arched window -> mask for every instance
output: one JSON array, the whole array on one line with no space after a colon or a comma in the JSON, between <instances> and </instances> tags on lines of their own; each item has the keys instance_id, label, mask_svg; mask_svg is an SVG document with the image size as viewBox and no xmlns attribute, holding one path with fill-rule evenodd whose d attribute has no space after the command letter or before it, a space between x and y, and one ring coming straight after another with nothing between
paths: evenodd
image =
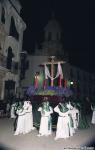
<instances>
[{"instance_id":1,"label":"arched window","mask_svg":"<svg viewBox=\"0 0 95 150\"><path fill-rule=\"evenodd\" d=\"M3 7L2 10L1 17L1 21L4 25L5 23L5 11Z\"/></svg>"},{"instance_id":2,"label":"arched window","mask_svg":"<svg viewBox=\"0 0 95 150\"><path fill-rule=\"evenodd\" d=\"M56 39L59 40L59 33L57 31L56 35Z\"/></svg>"},{"instance_id":3,"label":"arched window","mask_svg":"<svg viewBox=\"0 0 95 150\"><path fill-rule=\"evenodd\" d=\"M12 50L12 48L10 47L8 48L7 61L7 69L11 69L12 65L12 59L14 56Z\"/></svg>"},{"instance_id":4,"label":"arched window","mask_svg":"<svg viewBox=\"0 0 95 150\"><path fill-rule=\"evenodd\" d=\"M1 43L0 44L0 52L2 50Z\"/></svg>"},{"instance_id":5,"label":"arched window","mask_svg":"<svg viewBox=\"0 0 95 150\"><path fill-rule=\"evenodd\" d=\"M9 35L15 37L18 41L19 39L19 35L16 29L14 19L12 16L11 19L10 31Z\"/></svg>"},{"instance_id":6,"label":"arched window","mask_svg":"<svg viewBox=\"0 0 95 150\"><path fill-rule=\"evenodd\" d=\"M48 35L48 41L50 41L52 36L51 32L49 32Z\"/></svg>"},{"instance_id":7,"label":"arched window","mask_svg":"<svg viewBox=\"0 0 95 150\"><path fill-rule=\"evenodd\" d=\"M77 73L77 80L80 80L80 74L78 70Z\"/></svg>"},{"instance_id":8,"label":"arched window","mask_svg":"<svg viewBox=\"0 0 95 150\"><path fill-rule=\"evenodd\" d=\"M77 92L80 93L80 85L79 84L77 85ZM84 90L85 90L85 89ZM85 92L85 91L84 91Z\"/></svg>"},{"instance_id":9,"label":"arched window","mask_svg":"<svg viewBox=\"0 0 95 150\"><path fill-rule=\"evenodd\" d=\"M73 79L73 71L74 70L70 69L70 78Z\"/></svg>"}]
</instances>

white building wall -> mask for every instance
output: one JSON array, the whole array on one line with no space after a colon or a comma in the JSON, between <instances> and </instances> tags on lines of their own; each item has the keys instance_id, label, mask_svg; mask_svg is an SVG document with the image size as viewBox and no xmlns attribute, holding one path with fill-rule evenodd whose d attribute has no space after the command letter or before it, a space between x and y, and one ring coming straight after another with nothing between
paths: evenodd
<instances>
[{"instance_id":1,"label":"white building wall","mask_svg":"<svg viewBox=\"0 0 95 150\"><path fill-rule=\"evenodd\" d=\"M8 48L11 47L12 49L12 53L13 51L14 57L12 59L12 61L18 62L19 65L20 61L20 52L22 51L23 37L23 33L26 28L26 25L20 16L21 5L20 4L18 0L1 0L0 3L0 24L2 24L6 33L6 35L2 51L3 51L3 54L6 58L8 53ZM19 85L19 71L18 69L18 74L12 73L10 69L9 71L3 79L3 83L4 82L7 80L12 80L16 82L15 89L16 92L16 87L20 86ZM12 17L13 17L15 25L15 27L17 31L19 36L19 40L18 41L15 37L11 36L10 35L11 18ZM2 8L4 8L5 12L5 23L2 23L1 18L2 12ZM4 94L2 94L2 99L4 96ZM4 83L3 84L4 86Z\"/></svg>"}]
</instances>

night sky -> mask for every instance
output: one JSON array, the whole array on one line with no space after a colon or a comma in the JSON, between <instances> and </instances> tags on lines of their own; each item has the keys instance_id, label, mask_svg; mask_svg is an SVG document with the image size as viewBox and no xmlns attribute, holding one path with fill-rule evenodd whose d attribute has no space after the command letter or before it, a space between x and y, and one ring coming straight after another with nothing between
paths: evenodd
<instances>
[{"instance_id":1,"label":"night sky","mask_svg":"<svg viewBox=\"0 0 95 150\"><path fill-rule=\"evenodd\" d=\"M91 0L78 1L72 0L19 0L22 6L22 8L21 15L27 26L27 28L25 32L24 31L23 49L28 51L30 53L34 51L34 46L36 41L37 42L40 37L40 33L44 30L43 29L51 18L53 11L55 15L55 17L60 23L62 27L64 34L64 49L68 50L70 54L70 60L73 64L78 66L88 71L93 72L95 73L95 46L95 2Z\"/></svg>"}]
</instances>

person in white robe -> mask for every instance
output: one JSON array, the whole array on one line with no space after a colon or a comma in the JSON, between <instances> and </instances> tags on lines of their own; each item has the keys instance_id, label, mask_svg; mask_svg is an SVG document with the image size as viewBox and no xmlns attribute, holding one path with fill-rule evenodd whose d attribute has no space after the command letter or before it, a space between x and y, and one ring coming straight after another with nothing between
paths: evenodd
<instances>
[{"instance_id":1,"label":"person in white robe","mask_svg":"<svg viewBox=\"0 0 95 150\"><path fill-rule=\"evenodd\" d=\"M79 111L76 107L76 105L77 104L73 103L72 112L72 117L74 125L74 128L75 130L78 129L79 121Z\"/></svg>"},{"instance_id":2,"label":"person in white robe","mask_svg":"<svg viewBox=\"0 0 95 150\"><path fill-rule=\"evenodd\" d=\"M32 105L30 101L28 100L29 101L24 101L24 105L23 108L24 106L25 116L25 127L24 130L25 128L24 134L28 133L35 129L35 127L33 127L33 118L32 109Z\"/></svg>"},{"instance_id":3,"label":"person in white robe","mask_svg":"<svg viewBox=\"0 0 95 150\"><path fill-rule=\"evenodd\" d=\"M11 112L10 117L12 118L16 118L15 111L16 103L14 103L11 105L11 109L10 114Z\"/></svg>"},{"instance_id":4,"label":"person in white robe","mask_svg":"<svg viewBox=\"0 0 95 150\"><path fill-rule=\"evenodd\" d=\"M22 104L19 103L19 105L16 112L18 116L17 123L16 131L15 131L14 135L24 134L25 122L25 112Z\"/></svg>"},{"instance_id":5,"label":"person in white robe","mask_svg":"<svg viewBox=\"0 0 95 150\"><path fill-rule=\"evenodd\" d=\"M55 140L60 139L58 138L63 138L64 139L69 138L69 125L68 127L69 119L69 115L68 117L69 112L67 107L66 107L64 103L59 103L54 109L54 111L58 113L59 114L57 124L56 135Z\"/></svg>"},{"instance_id":6,"label":"person in white robe","mask_svg":"<svg viewBox=\"0 0 95 150\"><path fill-rule=\"evenodd\" d=\"M6 104L6 116L9 117L10 117L10 110L11 106L9 102Z\"/></svg>"},{"instance_id":7,"label":"person in white robe","mask_svg":"<svg viewBox=\"0 0 95 150\"><path fill-rule=\"evenodd\" d=\"M74 124L74 122L76 127L75 116L76 115L74 110L73 107L70 102L68 103L66 105L69 110L69 132L70 136L73 136L74 132L75 134Z\"/></svg>"},{"instance_id":8,"label":"person in white robe","mask_svg":"<svg viewBox=\"0 0 95 150\"><path fill-rule=\"evenodd\" d=\"M92 117L91 123L94 124L95 124L95 105L93 106L91 106L92 112L93 110Z\"/></svg>"},{"instance_id":9,"label":"person in white robe","mask_svg":"<svg viewBox=\"0 0 95 150\"><path fill-rule=\"evenodd\" d=\"M41 118L40 123L39 134L36 136L47 136L52 134L52 124L51 115L53 112L53 110L51 106L50 106L48 101L42 103L42 107L39 107L38 111L42 112L41 113Z\"/></svg>"}]
</instances>

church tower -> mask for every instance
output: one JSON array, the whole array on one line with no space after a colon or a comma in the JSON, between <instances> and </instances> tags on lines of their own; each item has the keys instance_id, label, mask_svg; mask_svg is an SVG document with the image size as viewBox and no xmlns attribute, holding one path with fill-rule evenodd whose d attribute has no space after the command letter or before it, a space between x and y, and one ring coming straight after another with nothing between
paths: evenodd
<instances>
[{"instance_id":1,"label":"church tower","mask_svg":"<svg viewBox=\"0 0 95 150\"><path fill-rule=\"evenodd\" d=\"M42 43L41 44L41 48L40 52L41 54L39 55L50 55L48 56L52 55L50 56L54 55L58 55L61 56L59 55L64 55L63 42L63 33L62 29L60 25L56 19L54 15L52 15L52 17L44 29L44 38ZM39 49L36 49L36 54L39 54Z\"/></svg>"}]
</instances>

